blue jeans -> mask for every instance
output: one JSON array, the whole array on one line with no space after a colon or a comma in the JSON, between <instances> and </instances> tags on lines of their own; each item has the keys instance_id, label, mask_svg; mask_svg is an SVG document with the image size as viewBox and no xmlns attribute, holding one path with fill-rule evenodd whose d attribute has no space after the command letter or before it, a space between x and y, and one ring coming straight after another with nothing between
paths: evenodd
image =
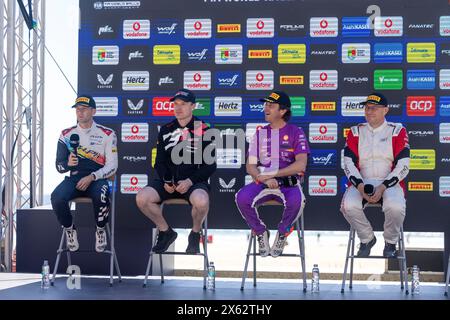
<instances>
[{"instance_id":1,"label":"blue jeans","mask_svg":"<svg viewBox=\"0 0 450 320\"><path fill-rule=\"evenodd\" d=\"M105 179L94 181L90 184L86 191L81 191L76 189L76 185L80 179L79 177L66 177L54 190L51 195L51 204L59 222L65 227L70 227L72 224L72 216L70 211L69 202L71 200L78 197L88 197L92 199L94 209L95 219L97 226L103 228L106 224L108 220L110 204L109 197L109 188L108 181Z\"/></svg>"}]
</instances>

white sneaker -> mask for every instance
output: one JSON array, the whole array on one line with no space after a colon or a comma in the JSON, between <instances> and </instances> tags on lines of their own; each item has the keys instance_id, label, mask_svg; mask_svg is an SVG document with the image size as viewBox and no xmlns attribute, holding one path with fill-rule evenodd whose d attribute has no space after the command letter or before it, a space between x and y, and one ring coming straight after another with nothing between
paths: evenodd
<instances>
[{"instance_id":1,"label":"white sneaker","mask_svg":"<svg viewBox=\"0 0 450 320\"><path fill-rule=\"evenodd\" d=\"M269 236L269 232L267 229L263 234L259 235L257 235L257 238L259 246L259 253L261 257L267 257L270 253Z\"/></svg>"},{"instance_id":2,"label":"white sneaker","mask_svg":"<svg viewBox=\"0 0 450 320\"><path fill-rule=\"evenodd\" d=\"M278 232L277 233L277 234L273 245L271 249L270 253L272 257L277 257L281 255L283 251L286 244L287 236Z\"/></svg>"},{"instance_id":3,"label":"white sneaker","mask_svg":"<svg viewBox=\"0 0 450 320\"><path fill-rule=\"evenodd\" d=\"M107 245L107 238L105 228L103 228L97 227L95 235L96 237L95 249L97 253L98 251L99 253L104 251Z\"/></svg>"},{"instance_id":4,"label":"white sneaker","mask_svg":"<svg viewBox=\"0 0 450 320\"><path fill-rule=\"evenodd\" d=\"M79 248L79 244L77 236L77 232L76 229L72 226L69 228L63 228L65 229L66 237L66 244L68 248L71 252L77 251Z\"/></svg>"}]
</instances>

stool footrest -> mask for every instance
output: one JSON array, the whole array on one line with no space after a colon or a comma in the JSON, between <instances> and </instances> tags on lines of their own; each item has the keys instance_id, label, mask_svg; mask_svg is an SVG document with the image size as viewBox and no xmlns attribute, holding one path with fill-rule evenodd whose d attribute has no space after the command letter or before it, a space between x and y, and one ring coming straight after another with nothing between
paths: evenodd
<instances>
[{"instance_id":1,"label":"stool footrest","mask_svg":"<svg viewBox=\"0 0 450 320\"><path fill-rule=\"evenodd\" d=\"M205 256L205 254L203 253L196 253L196 254L181 252L164 252L162 253L150 252L150 254L157 255L184 255L201 256Z\"/></svg>"},{"instance_id":2,"label":"stool footrest","mask_svg":"<svg viewBox=\"0 0 450 320\"><path fill-rule=\"evenodd\" d=\"M405 258L401 256L397 257L388 258L383 256L374 256L364 257L354 256L350 256L347 258L362 259L389 259L402 260Z\"/></svg>"}]
</instances>

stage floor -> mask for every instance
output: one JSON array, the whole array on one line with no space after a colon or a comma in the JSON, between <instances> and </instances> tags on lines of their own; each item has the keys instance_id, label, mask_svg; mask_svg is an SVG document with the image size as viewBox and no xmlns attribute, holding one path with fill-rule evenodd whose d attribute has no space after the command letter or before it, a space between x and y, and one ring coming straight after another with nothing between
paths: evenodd
<instances>
[{"instance_id":1,"label":"stage floor","mask_svg":"<svg viewBox=\"0 0 450 320\"><path fill-rule=\"evenodd\" d=\"M40 288L39 274L28 274L0 273L0 300L92 300L96 299L103 300L239 300L443 300L450 299L444 296L444 283L421 283L421 295L405 295L400 289L399 282L373 282L355 281L352 291L347 288L343 295L340 291L340 281L322 281L320 287L320 293L316 294L302 292L299 281L259 279L257 287L253 287L252 279L247 279L245 291L240 291L240 279L232 279L224 278L216 279L216 291L203 290L203 283L201 278L176 277L166 277L163 285L157 277L150 277L146 288L142 287L143 277L124 278L121 283L116 282L110 287L108 278L90 277L81 277L81 289L70 290L66 285L67 277L58 277L54 286L45 291ZM308 290L310 284L308 280Z\"/></svg>"}]
</instances>

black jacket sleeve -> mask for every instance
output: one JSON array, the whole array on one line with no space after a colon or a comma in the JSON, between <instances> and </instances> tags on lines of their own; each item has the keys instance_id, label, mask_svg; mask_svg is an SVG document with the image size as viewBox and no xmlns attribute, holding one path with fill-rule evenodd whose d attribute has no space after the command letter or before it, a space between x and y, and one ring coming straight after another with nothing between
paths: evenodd
<instances>
[{"instance_id":1,"label":"black jacket sleeve","mask_svg":"<svg viewBox=\"0 0 450 320\"><path fill-rule=\"evenodd\" d=\"M155 168L157 172L160 179L164 181L172 180L173 176L168 165L168 161L169 161L167 153L164 147L163 134L163 130L160 130L159 135L158 133L157 148L157 152L155 162Z\"/></svg>"}]
</instances>

